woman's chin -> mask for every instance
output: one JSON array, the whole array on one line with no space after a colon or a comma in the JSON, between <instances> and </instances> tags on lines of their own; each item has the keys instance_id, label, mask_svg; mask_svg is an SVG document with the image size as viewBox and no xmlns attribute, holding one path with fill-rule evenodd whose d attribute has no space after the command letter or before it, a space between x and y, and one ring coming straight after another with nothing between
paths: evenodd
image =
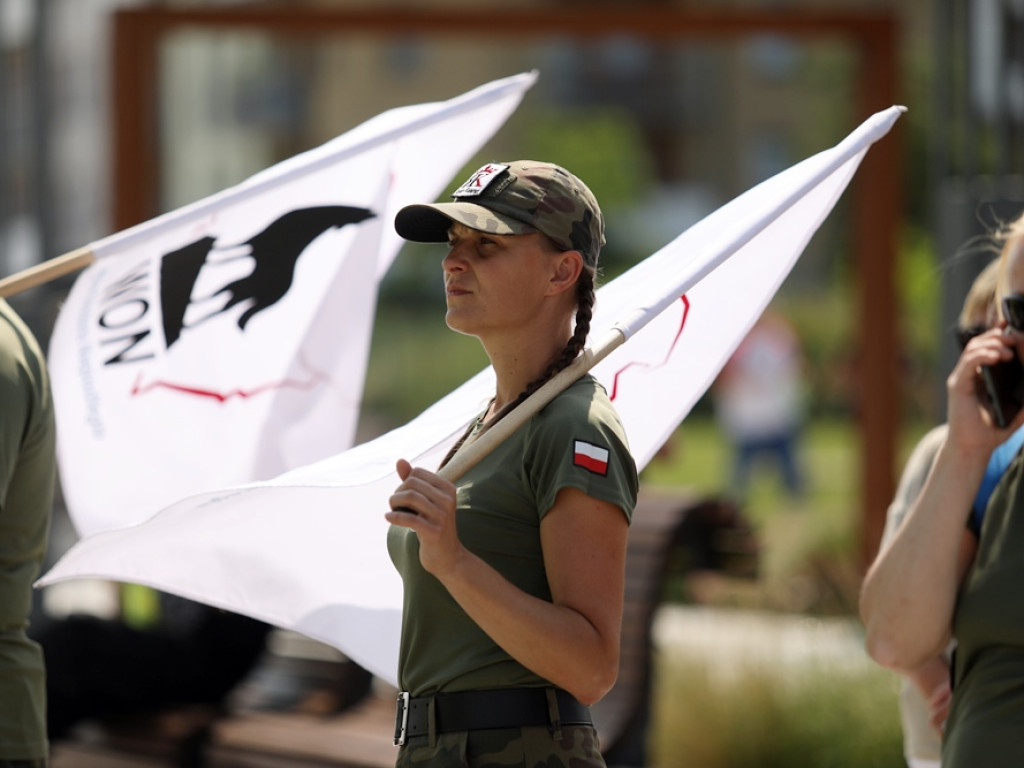
<instances>
[{"instance_id":1,"label":"woman's chin","mask_svg":"<svg viewBox=\"0 0 1024 768\"><path fill-rule=\"evenodd\" d=\"M469 324L464 317L461 317L456 313L449 310L445 319L446 324L449 329L458 333L466 335L474 335Z\"/></svg>"}]
</instances>

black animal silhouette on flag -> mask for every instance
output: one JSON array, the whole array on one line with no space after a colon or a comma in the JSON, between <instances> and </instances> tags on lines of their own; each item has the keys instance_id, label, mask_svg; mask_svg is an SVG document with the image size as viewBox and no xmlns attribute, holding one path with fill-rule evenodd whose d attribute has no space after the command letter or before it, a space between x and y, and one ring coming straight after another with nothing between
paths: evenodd
<instances>
[{"instance_id":1,"label":"black animal silhouette on flag","mask_svg":"<svg viewBox=\"0 0 1024 768\"><path fill-rule=\"evenodd\" d=\"M240 305L248 305L236 321L242 331L255 315L280 301L291 287L299 257L314 240L328 230L362 222L376 215L368 209L348 206L322 206L294 210L283 214L263 230L240 245L216 247L216 237L206 236L164 255L161 261L161 298L165 344L168 349L180 338L183 329L196 325ZM248 258L254 262L252 272L223 286L208 298L196 299L192 294L200 273L214 250L226 250L241 249L241 253L231 259ZM191 304L224 294L228 297L225 304L200 320L186 325L185 316Z\"/></svg>"}]
</instances>

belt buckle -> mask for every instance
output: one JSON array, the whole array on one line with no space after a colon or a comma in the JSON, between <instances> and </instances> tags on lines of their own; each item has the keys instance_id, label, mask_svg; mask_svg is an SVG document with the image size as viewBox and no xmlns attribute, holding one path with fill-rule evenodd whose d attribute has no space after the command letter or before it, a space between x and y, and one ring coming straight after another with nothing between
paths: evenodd
<instances>
[{"instance_id":1,"label":"belt buckle","mask_svg":"<svg viewBox=\"0 0 1024 768\"><path fill-rule=\"evenodd\" d=\"M396 707L396 719L394 737L393 742L395 746L404 746L406 742L409 712L409 705L410 695L408 691L400 691L397 696Z\"/></svg>"}]
</instances>

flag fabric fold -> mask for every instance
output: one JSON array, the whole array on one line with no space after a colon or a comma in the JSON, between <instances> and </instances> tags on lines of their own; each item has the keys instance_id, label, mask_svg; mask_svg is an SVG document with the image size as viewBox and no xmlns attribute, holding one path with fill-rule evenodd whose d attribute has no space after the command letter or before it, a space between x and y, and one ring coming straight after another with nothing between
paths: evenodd
<instances>
[{"instance_id":1,"label":"flag fabric fold","mask_svg":"<svg viewBox=\"0 0 1024 768\"><path fill-rule=\"evenodd\" d=\"M384 679L396 680L402 585L388 559L385 546L387 498L398 483L393 464L399 456L428 467L436 466L453 440L484 405L493 388L493 376L488 368L443 398L406 425L369 442L269 480L193 495L167 507L142 525L103 533L78 542L40 583L47 584L70 578L95 577L141 583L268 621L328 643ZM839 198L869 147L888 132L903 109L895 106L870 118L844 141L761 183L686 231L668 245L598 291L591 338L601 338L617 330L629 339L601 360L592 371L604 383L622 417L638 467L645 466L701 396L777 290L810 239ZM601 460L583 446L581 461Z\"/></svg>"},{"instance_id":2,"label":"flag fabric fold","mask_svg":"<svg viewBox=\"0 0 1024 768\"><path fill-rule=\"evenodd\" d=\"M349 448L354 440L379 283L403 243L390 224L401 205L434 198L506 120L535 81L537 73L526 73L484 85L451 100L389 110L327 143L263 171L229 189L91 244L97 261L77 279L58 318L48 351L57 409L62 484L72 521L81 536L138 523L185 495L269 478Z\"/></svg>"}]
</instances>

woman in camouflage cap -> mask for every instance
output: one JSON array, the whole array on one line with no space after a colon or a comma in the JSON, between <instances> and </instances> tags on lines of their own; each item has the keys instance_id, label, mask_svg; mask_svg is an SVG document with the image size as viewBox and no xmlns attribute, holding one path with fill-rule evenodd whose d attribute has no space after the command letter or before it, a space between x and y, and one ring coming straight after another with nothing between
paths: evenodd
<instances>
[{"instance_id":1,"label":"woman in camouflage cap","mask_svg":"<svg viewBox=\"0 0 1024 768\"><path fill-rule=\"evenodd\" d=\"M617 676L627 530L639 484L622 425L603 387L587 374L566 389L453 484L429 470L398 460L399 486L390 500L388 550L403 578L405 592L399 671L400 693L396 727L400 765L604 765L588 707L609 691ZM444 461L448 460L579 355L589 331L599 250L603 242L603 218L594 196L576 176L553 164L522 161L486 164L455 192L453 203L407 206L396 215L396 231L408 240L449 243L443 263L449 328L479 338L496 374L496 394Z\"/></svg>"}]
</instances>

